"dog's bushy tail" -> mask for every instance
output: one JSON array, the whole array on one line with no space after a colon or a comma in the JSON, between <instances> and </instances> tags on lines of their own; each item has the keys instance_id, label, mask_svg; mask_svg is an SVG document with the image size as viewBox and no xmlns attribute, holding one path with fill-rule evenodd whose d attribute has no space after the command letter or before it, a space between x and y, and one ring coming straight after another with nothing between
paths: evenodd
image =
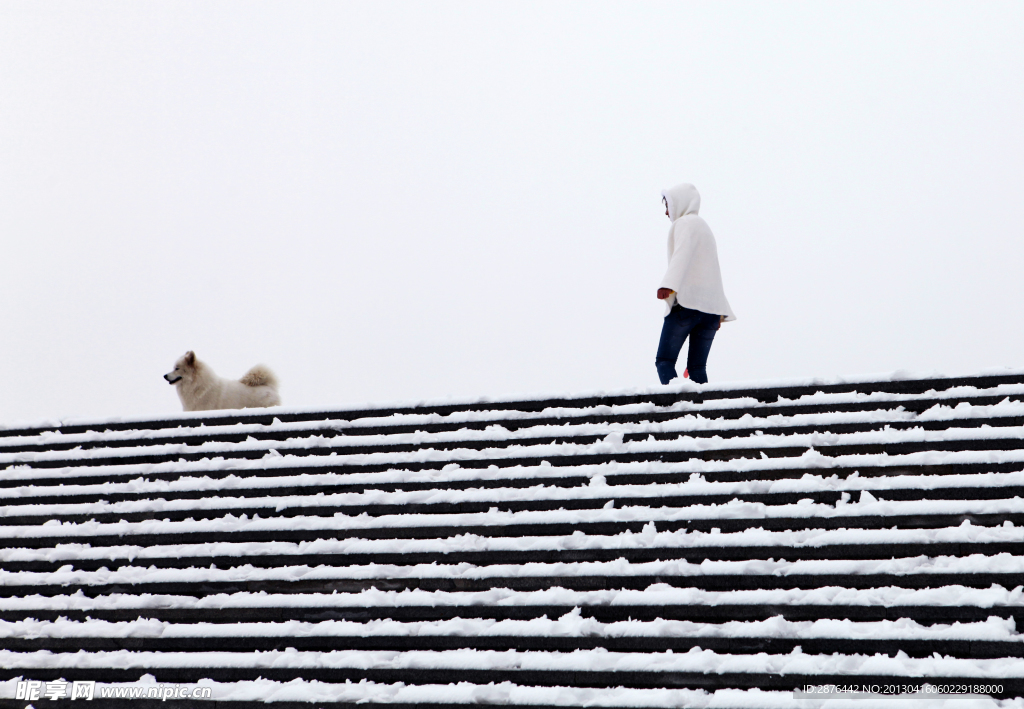
<instances>
[{"instance_id":1,"label":"dog's bushy tail","mask_svg":"<svg viewBox=\"0 0 1024 709\"><path fill-rule=\"evenodd\" d=\"M245 385L250 387L265 386L269 386L276 389L278 386L278 381L275 375L266 365L258 364L250 369L246 374L241 377L240 382Z\"/></svg>"}]
</instances>

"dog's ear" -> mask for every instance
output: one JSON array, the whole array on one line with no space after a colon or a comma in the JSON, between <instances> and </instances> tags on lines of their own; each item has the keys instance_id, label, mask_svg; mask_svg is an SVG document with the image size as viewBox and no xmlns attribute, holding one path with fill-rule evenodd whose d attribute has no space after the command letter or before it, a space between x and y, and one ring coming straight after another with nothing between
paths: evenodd
<instances>
[{"instance_id":1,"label":"dog's ear","mask_svg":"<svg viewBox=\"0 0 1024 709\"><path fill-rule=\"evenodd\" d=\"M193 351L189 350L185 355L185 363L190 366L193 366L195 363L195 355Z\"/></svg>"}]
</instances>

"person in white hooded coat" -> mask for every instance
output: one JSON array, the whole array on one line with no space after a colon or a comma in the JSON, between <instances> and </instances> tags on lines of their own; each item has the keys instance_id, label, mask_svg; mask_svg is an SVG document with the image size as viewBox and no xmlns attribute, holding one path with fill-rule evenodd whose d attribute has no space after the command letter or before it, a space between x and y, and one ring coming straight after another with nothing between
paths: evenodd
<instances>
[{"instance_id":1,"label":"person in white hooded coat","mask_svg":"<svg viewBox=\"0 0 1024 709\"><path fill-rule=\"evenodd\" d=\"M680 351L688 337L690 341L687 359L688 378L699 383L707 383L706 364L713 340L722 322L735 320L735 316L725 296L714 235L704 220L699 216L700 196L693 184L684 183L666 190L662 194L667 214L672 222L668 238L668 267L658 290L658 298L666 301L666 313L656 359L656 367L662 384L666 384L677 376L675 365Z\"/></svg>"}]
</instances>

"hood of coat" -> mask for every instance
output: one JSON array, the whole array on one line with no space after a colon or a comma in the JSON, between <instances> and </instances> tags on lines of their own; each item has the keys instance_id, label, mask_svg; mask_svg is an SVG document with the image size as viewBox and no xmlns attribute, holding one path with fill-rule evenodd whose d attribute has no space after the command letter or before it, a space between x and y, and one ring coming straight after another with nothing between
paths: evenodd
<instances>
[{"instance_id":1,"label":"hood of coat","mask_svg":"<svg viewBox=\"0 0 1024 709\"><path fill-rule=\"evenodd\" d=\"M688 214L697 214L700 206L700 196L695 186L689 183L683 183L662 191L662 196L666 199L670 218L673 222L679 218Z\"/></svg>"}]
</instances>

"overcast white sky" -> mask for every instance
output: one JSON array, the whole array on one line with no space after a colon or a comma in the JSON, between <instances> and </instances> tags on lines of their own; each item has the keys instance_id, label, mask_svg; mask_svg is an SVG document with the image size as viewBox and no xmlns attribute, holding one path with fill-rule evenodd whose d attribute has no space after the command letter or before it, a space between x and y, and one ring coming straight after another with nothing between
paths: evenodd
<instances>
[{"instance_id":1,"label":"overcast white sky","mask_svg":"<svg viewBox=\"0 0 1024 709\"><path fill-rule=\"evenodd\" d=\"M258 361L276 369L287 406L341 406L361 402L625 388L658 384L653 362L664 309L654 295L664 268L668 222L660 205L660 189L686 180L702 191L702 213L717 236L727 294L739 319L721 330L708 362L711 382L907 370L961 373L1002 366L1024 368L1024 40L1024 2L541 2L6 2L0 3L0 422L69 416L132 416L178 412L181 403L160 376L190 347L223 376L238 376Z\"/></svg>"}]
</instances>

